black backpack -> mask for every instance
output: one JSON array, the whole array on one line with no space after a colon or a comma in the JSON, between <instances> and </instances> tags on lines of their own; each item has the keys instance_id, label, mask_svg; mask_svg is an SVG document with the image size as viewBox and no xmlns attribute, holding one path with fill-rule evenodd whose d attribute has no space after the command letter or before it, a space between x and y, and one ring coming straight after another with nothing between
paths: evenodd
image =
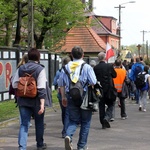
<instances>
[{"instance_id":1,"label":"black backpack","mask_svg":"<svg viewBox=\"0 0 150 150\"><path fill-rule=\"evenodd\" d=\"M145 79L145 74L147 73L144 73L140 72L137 76L135 82L136 87L139 89L143 88L146 84Z\"/></svg>"},{"instance_id":2,"label":"black backpack","mask_svg":"<svg viewBox=\"0 0 150 150\"><path fill-rule=\"evenodd\" d=\"M81 82L78 80L76 83L72 82L71 78L70 80L70 75L66 69L65 66L63 68L69 79L70 83L69 90L69 94L75 105L80 107L82 103L83 93L84 90L83 90L85 86L86 85L83 86ZM81 75L82 70L85 63L84 62L81 66L79 76Z\"/></svg>"}]
</instances>

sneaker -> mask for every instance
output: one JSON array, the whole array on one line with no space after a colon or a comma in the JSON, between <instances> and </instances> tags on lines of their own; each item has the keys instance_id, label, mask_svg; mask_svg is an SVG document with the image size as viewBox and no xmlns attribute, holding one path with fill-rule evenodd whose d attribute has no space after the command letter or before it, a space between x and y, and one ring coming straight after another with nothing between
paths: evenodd
<instances>
[{"instance_id":1,"label":"sneaker","mask_svg":"<svg viewBox=\"0 0 150 150\"><path fill-rule=\"evenodd\" d=\"M121 117L122 120L124 120L128 118L128 116L124 117Z\"/></svg>"},{"instance_id":2,"label":"sneaker","mask_svg":"<svg viewBox=\"0 0 150 150\"><path fill-rule=\"evenodd\" d=\"M140 105L139 107L139 111L142 111L142 107Z\"/></svg>"},{"instance_id":3,"label":"sneaker","mask_svg":"<svg viewBox=\"0 0 150 150\"><path fill-rule=\"evenodd\" d=\"M146 112L146 109L143 109L143 112Z\"/></svg>"},{"instance_id":4,"label":"sneaker","mask_svg":"<svg viewBox=\"0 0 150 150\"><path fill-rule=\"evenodd\" d=\"M42 147L38 147L37 150L42 150L47 148L47 144L45 143L44 142Z\"/></svg>"},{"instance_id":5,"label":"sneaker","mask_svg":"<svg viewBox=\"0 0 150 150\"><path fill-rule=\"evenodd\" d=\"M111 117L110 122L112 122L116 119L112 118Z\"/></svg>"},{"instance_id":6,"label":"sneaker","mask_svg":"<svg viewBox=\"0 0 150 150\"><path fill-rule=\"evenodd\" d=\"M65 150L73 150L71 140L69 136L66 136L65 139Z\"/></svg>"}]
</instances>

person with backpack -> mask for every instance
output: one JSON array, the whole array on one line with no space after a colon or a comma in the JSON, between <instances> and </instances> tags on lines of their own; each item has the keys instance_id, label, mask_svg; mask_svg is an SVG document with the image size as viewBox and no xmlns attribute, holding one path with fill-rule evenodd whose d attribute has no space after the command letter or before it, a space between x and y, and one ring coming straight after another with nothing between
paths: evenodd
<instances>
[{"instance_id":1,"label":"person with backpack","mask_svg":"<svg viewBox=\"0 0 150 150\"><path fill-rule=\"evenodd\" d=\"M27 148L28 129L28 125L30 122L31 117L32 115L34 116L35 126L36 140L36 144L37 150L42 150L47 148L46 142L45 144L44 141L44 137L43 139L44 133L44 117L45 109L46 89L46 82L47 82L45 69L43 65L39 64L40 58L40 53L37 49L33 48L31 48L28 52L28 57L29 61L23 65L22 65L17 69L16 73L12 82L12 86L17 90L19 89L18 85L20 81L21 78L25 77L25 73L26 74L32 75L36 82L37 93L35 97L31 97L33 96L32 93L28 97L24 96L26 95L20 96L17 95L17 102L19 109L21 120L20 128L19 132L18 141L19 146L19 150L26 150ZM28 90L28 85L30 85L30 83L29 84L25 84L26 86L27 87L23 88L24 92L25 90L24 95L26 92L25 88L26 89ZM28 79L28 77L26 81L30 81ZM24 85L24 82L22 82L23 84L21 85Z\"/></svg>"},{"instance_id":2,"label":"person with backpack","mask_svg":"<svg viewBox=\"0 0 150 150\"><path fill-rule=\"evenodd\" d=\"M136 58L136 61L132 66L131 70L129 74L129 79L134 82L135 82L136 79L138 74L144 70L144 65L140 62L140 58ZM139 102L139 89L137 88L135 92L135 98L137 105Z\"/></svg>"},{"instance_id":3,"label":"person with backpack","mask_svg":"<svg viewBox=\"0 0 150 150\"><path fill-rule=\"evenodd\" d=\"M61 78L61 83L59 83L62 97L62 101L63 105L68 107L69 115L69 122L66 134L65 141L65 150L73 150L72 144L73 136L79 124L80 124L80 130L79 137L77 145L77 150L86 150L87 148L87 143L90 126L91 122L92 114L92 110L87 110L81 109L81 105L83 100L84 94L86 91L88 87L88 85L95 85L97 81L95 74L92 67L89 64L85 63L83 59L84 55L83 49L79 46L75 46L74 48L73 46L71 53L73 60L74 61L71 61L66 65L62 71L60 78ZM76 85L79 84L79 87L73 88L73 82L75 86ZM67 75L66 71L67 72L69 73ZM70 86L72 83L72 87Z\"/></svg>"},{"instance_id":4,"label":"person with backpack","mask_svg":"<svg viewBox=\"0 0 150 150\"><path fill-rule=\"evenodd\" d=\"M67 65L69 61L71 61L70 57L68 56L67 56L63 58L62 61L62 68L58 70L57 71L53 81L53 85L55 85L57 92L57 98L58 98L61 110L62 114L61 112L61 116L63 127L61 134L62 132L62 138L65 138L66 134L66 131L68 126L69 120L69 116L68 111L66 106L65 108L62 104L62 100L60 91L59 82L59 78L61 74L61 71L64 65L65 67L66 63Z\"/></svg>"},{"instance_id":5,"label":"person with backpack","mask_svg":"<svg viewBox=\"0 0 150 150\"><path fill-rule=\"evenodd\" d=\"M144 67L144 71L138 74L142 77L140 78L144 78L141 80L141 84L139 83L140 98L139 99L139 111L147 112L146 111L147 97L148 89L149 91L150 80L150 76L148 72L149 68L149 66L145 65Z\"/></svg>"}]
</instances>

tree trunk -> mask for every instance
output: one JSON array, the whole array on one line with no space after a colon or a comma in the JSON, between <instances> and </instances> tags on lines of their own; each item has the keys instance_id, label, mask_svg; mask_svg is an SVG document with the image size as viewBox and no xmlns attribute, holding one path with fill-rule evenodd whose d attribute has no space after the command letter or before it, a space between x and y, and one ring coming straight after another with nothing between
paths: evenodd
<instances>
[{"instance_id":1,"label":"tree trunk","mask_svg":"<svg viewBox=\"0 0 150 150\"><path fill-rule=\"evenodd\" d=\"M21 27L22 15L22 6L21 2L17 2L18 4L17 3L18 9L18 14L17 21L16 34L14 44L15 46L15 44L19 44L21 39L21 30L20 32Z\"/></svg>"}]
</instances>

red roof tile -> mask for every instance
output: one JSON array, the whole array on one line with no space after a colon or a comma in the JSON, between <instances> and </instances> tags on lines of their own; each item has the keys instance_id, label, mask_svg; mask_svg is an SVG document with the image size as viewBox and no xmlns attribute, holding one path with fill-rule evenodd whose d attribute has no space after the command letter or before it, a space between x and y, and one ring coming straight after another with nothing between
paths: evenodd
<instances>
[{"instance_id":1,"label":"red roof tile","mask_svg":"<svg viewBox=\"0 0 150 150\"><path fill-rule=\"evenodd\" d=\"M71 52L72 48L76 45L81 46L83 48L84 52L100 52L100 51L105 49L100 46L104 43L103 42L102 39L99 37L91 27L83 26L79 26L81 27L74 27L68 31L68 33L65 40L64 46L62 46L61 51L70 52Z\"/></svg>"}]
</instances>

